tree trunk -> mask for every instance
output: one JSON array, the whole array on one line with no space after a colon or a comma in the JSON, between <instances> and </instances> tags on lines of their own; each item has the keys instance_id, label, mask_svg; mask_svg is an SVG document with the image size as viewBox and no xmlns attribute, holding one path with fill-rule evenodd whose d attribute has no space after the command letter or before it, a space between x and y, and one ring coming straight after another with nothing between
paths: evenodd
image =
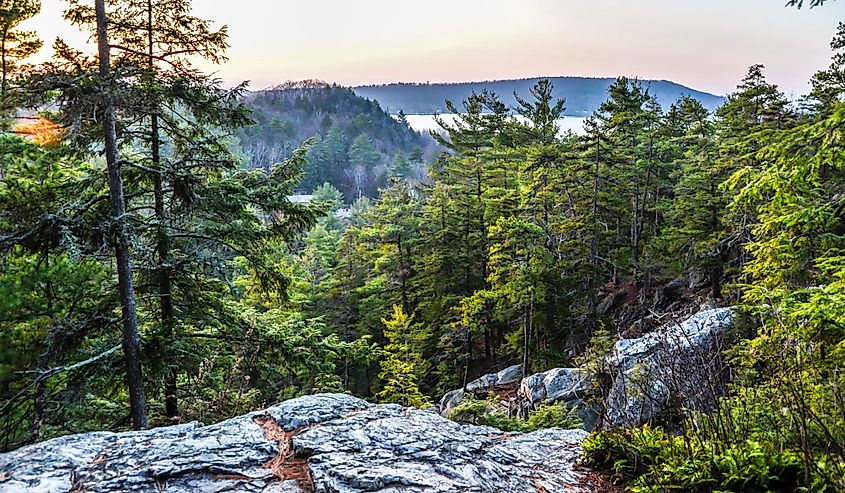
<instances>
[{"instance_id":1,"label":"tree trunk","mask_svg":"<svg viewBox=\"0 0 845 493\"><path fill-rule=\"evenodd\" d=\"M588 287L588 304L590 316L587 322L588 329L588 333L592 334L595 324L597 301L597 296L596 291L598 288L596 280L598 271L599 222L598 213L599 191L600 184L599 180L601 152L601 145L600 136L596 135L596 156L593 169L593 185L591 211L592 219L592 233L590 243L590 264L592 271L590 274L590 284Z\"/></svg>"},{"instance_id":2,"label":"tree trunk","mask_svg":"<svg viewBox=\"0 0 845 493\"><path fill-rule=\"evenodd\" d=\"M29 443L35 443L39 440L43 417L45 386L45 380L38 375L34 396L33 414L30 431Z\"/></svg>"},{"instance_id":3,"label":"tree trunk","mask_svg":"<svg viewBox=\"0 0 845 493\"><path fill-rule=\"evenodd\" d=\"M398 277L400 281L400 292L402 308L405 314L410 314L410 305L407 290L407 276L408 272L405 264L406 260L404 254L401 235L396 238L396 244L399 257L399 270Z\"/></svg>"},{"instance_id":4,"label":"tree trunk","mask_svg":"<svg viewBox=\"0 0 845 493\"><path fill-rule=\"evenodd\" d=\"M169 250L168 236L165 230L167 220L165 209L163 186L163 172L161 164L159 123L158 114L154 112L151 117L150 139L152 167L155 171L153 178L154 182L154 206L158 227L156 248L158 256L157 272L161 321L164 330L162 334L165 341L168 345L172 341L174 320L171 281L171 275L168 264ZM164 379L165 414L169 418L175 418L178 414L177 387L177 372L174 366L175 361L170 358L166 365ZM149 76L152 83L155 76L154 42L153 35L153 11L152 0L147 0L147 39ZM155 107L157 112L157 103Z\"/></svg>"},{"instance_id":5,"label":"tree trunk","mask_svg":"<svg viewBox=\"0 0 845 493\"><path fill-rule=\"evenodd\" d=\"M530 304L528 304L525 309L523 324L523 331L524 341L523 346L522 377L525 378L530 375L530 353L531 331L531 317L532 319Z\"/></svg>"},{"instance_id":6,"label":"tree trunk","mask_svg":"<svg viewBox=\"0 0 845 493\"><path fill-rule=\"evenodd\" d=\"M173 334L174 317L170 270L168 265L169 251L169 243L167 234L164 229L167 219L165 212L163 185L159 148L160 144L157 115L152 115L152 139L151 144L153 165L157 171L154 176L154 195L156 219L158 223L157 245L158 263L157 268L159 297L161 321L163 329L162 335L166 343L172 342ZM165 413L168 418L178 417L177 384L177 372L174 366L175 361L171 359L165 370L164 390L165 394Z\"/></svg>"},{"instance_id":7,"label":"tree trunk","mask_svg":"<svg viewBox=\"0 0 845 493\"><path fill-rule=\"evenodd\" d=\"M0 56L2 67L2 82L0 85L0 98L5 99L7 87L7 73L6 44L6 40L8 36L8 32L4 31L2 34L2 38L0 48Z\"/></svg>"},{"instance_id":8,"label":"tree trunk","mask_svg":"<svg viewBox=\"0 0 845 493\"><path fill-rule=\"evenodd\" d=\"M135 296L130 257L123 184L117 150L117 141L114 112L109 91L104 94L102 113L102 124L108 173L109 197L113 219L115 252L118 275L118 282L123 321L123 346L132 422L134 430L147 428L146 400L141 366L140 349ZM99 62L99 72L101 83L110 84L110 51L107 33L107 22L105 8L105 0L95 0Z\"/></svg>"},{"instance_id":9,"label":"tree trunk","mask_svg":"<svg viewBox=\"0 0 845 493\"><path fill-rule=\"evenodd\" d=\"M8 131L11 127L10 122L6 120L6 116L7 103L6 99L7 85L7 77L6 40L8 36L8 32L4 30L2 34L2 39L0 39L0 64L2 64L2 83L0 83L0 113L0 131ZM0 169L0 181L3 177L2 172Z\"/></svg>"}]
</instances>

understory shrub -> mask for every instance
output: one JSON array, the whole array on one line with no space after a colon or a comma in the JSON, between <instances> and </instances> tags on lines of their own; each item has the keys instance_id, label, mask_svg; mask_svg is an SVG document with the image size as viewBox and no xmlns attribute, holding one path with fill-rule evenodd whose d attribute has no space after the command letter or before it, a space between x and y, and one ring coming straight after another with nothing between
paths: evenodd
<instances>
[{"instance_id":1,"label":"understory shrub","mask_svg":"<svg viewBox=\"0 0 845 493\"><path fill-rule=\"evenodd\" d=\"M570 408L562 403L551 405L543 405L530 415L528 420L509 417L497 407L497 401L493 399L489 400L480 400L472 397L468 397L449 413L449 419L459 422L477 425L494 427L503 431L516 432L528 432L551 428L563 428L567 429L582 428L583 424Z\"/></svg>"},{"instance_id":2,"label":"understory shrub","mask_svg":"<svg viewBox=\"0 0 845 493\"><path fill-rule=\"evenodd\" d=\"M724 492L762 493L767 492L794 492L799 491L832 493L836 490L821 474L813 474L806 480L801 455L791 450L778 448L769 443L750 440L728 444L712 440L704 440L694 437L670 435L661 429L646 426L639 428L595 432L583 444L585 455L585 465L612 471L630 478L629 489L635 493L654 493L670 491L683 491L709 493Z\"/></svg>"}]
</instances>

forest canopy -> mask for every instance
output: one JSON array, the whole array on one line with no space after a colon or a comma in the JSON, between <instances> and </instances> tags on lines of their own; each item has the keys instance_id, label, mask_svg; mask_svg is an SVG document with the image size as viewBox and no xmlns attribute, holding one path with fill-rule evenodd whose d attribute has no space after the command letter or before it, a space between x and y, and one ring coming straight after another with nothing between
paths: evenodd
<instances>
[{"instance_id":1,"label":"forest canopy","mask_svg":"<svg viewBox=\"0 0 845 493\"><path fill-rule=\"evenodd\" d=\"M97 54L77 51L58 39L53 60L33 66L22 63L42 42L18 25L40 9L36 0L0 1L5 33L0 151L0 442L2 450L69 433L160 426L193 420L215 421L316 391L348 392L375 401L424 407L476 377L519 362L524 376L547 369L599 364L617 338L640 336L677 317L710 307L735 307L743 320L733 331L725 391L709 414L677 406L669 418L635 430L602 430L588 442L589 460L623 475L635 491L841 491L845 486L845 150L845 22L834 36L832 63L814 75L808 96L792 102L755 64L715 110L689 94L663 105L647 83L623 76L612 80L579 136L558 128L569 103L555 96L553 80L539 79L511 99L488 89L471 93L463 101L443 102L455 119L437 118L441 130L425 137L348 88L309 81L256 92L225 86L195 63L225 61L228 29L193 15L190 0L72 0L64 18L97 40ZM571 423L558 407L545 417L552 424ZM821 6L796 0L791 7Z\"/></svg>"}]
</instances>

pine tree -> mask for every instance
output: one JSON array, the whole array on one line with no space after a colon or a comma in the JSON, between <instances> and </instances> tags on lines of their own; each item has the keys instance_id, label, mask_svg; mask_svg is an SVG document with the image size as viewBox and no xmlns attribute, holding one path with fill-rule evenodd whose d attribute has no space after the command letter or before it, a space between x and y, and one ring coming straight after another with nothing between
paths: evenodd
<instances>
[{"instance_id":1,"label":"pine tree","mask_svg":"<svg viewBox=\"0 0 845 493\"><path fill-rule=\"evenodd\" d=\"M498 219L490 234L491 239L490 256L489 294L481 294L493 300L496 306L496 316L503 320L519 319L521 331L521 352L523 368L523 378L531 374L531 347L535 337L536 313L536 306L540 300L544 300L546 295L543 279L550 268L551 256L544 246L542 229L536 225L516 217L507 218L503 217Z\"/></svg>"},{"instance_id":2,"label":"pine tree","mask_svg":"<svg viewBox=\"0 0 845 493\"><path fill-rule=\"evenodd\" d=\"M0 443L3 449L39 439L65 420L78 418L79 401L73 393L63 392L65 385L85 390L88 395L103 397L109 393L108 388L92 388L75 373L62 368L75 367L88 371L86 361L106 359L120 348L119 339L111 336L112 325L120 321L113 315L119 307L109 266L99 263L91 251L105 246L96 232L97 224L108 220L108 210L103 199L104 182L93 167L78 160L73 150L64 147L46 148L10 135L0 136L0 169L4 178L0 182L0 261L3 267L0 277L0 361L0 415L3 421ZM61 402L61 414L47 412L50 402Z\"/></svg>"},{"instance_id":3,"label":"pine tree","mask_svg":"<svg viewBox=\"0 0 845 493\"><path fill-rule=\"evenodd\" d=\"M41 6L40 0L1 0L0 5L0 67L1 71L0 88L0 130L6 131L9 127L9 119L12 115L17 103L13 100L9 85L10 76L17 70L21 61L38 51L43 43L37 36L35 32L19 30L19 25L39 13Z\"/></svg>"},{"instance_id":4,"label":"pine tree","mask_svg":"<svg viewBox=\"0 0 845 493\"><path fill-rule=\"evenodd\" d=\"M367 135L362 133L353 140L349 148L348 155L349 168L347 170L347 174L351 177L355 192L354 196L371 195L373 191L371 188L377 184L374 169L380 164L381 156L377 150L371 138Z\"/></svg>"},{"instance_id":5,"label":"pine tree","mask_svg":"<svg viewBox=\"0 0 845 493\"><path fill-rule=\"evenodd\" d=\"M721 280L724 274L724 267L729 258L729 251L724 242L728 235L724 218L729 198L720 185L728 178L727 169L721 165L716 150L716 129L707 110L696 100L685 97L666 114L672 128L669 139L675 155L672 160L677 167L677 184L667 212L669 225L661 240L665 245L667 257L681 259L680 265L675 267L683 272L690 269L702 269L710 278L713 298L718 299L722 297Z\"/></svg>"},{"instance_id":6,"label":"pine tree","mask_svg":"<svg viewBox=\"0 0 845 493\"><path fill-rule=\"evenodd\" d=\"M541 79L530 90L534 100L529 102L515 93L517 104L515 112L529 122L518 127L524 135L522 136L523 142L538 145L550 145L556 142L559 129L557 121L562 115L565 109L565 100L554 100L553 92L554 86L548 79Z\"/></svg>"},{"instance_id":7,"label":"pine tree","mask_svg":"<svg viewBox=\"0 0 845 493\"><path fill-rule=\"evenodd\" d=\"M814 113L825 113L835 108L837 103L842 101L843 94L845 94L845 22L840 22L836 34L831 43L833 54L831 65L828 69L817 72L811 80L812 89L807 102L810 110Z\"/></svg>"},{"instance_id":8,"label":"pine tree","mask_svg":"<svg viewBox=\"0 0 845 493\"><path fill-rule=\"evenodd\" d=\"M108 174L109 198L115 231L114 245L123 320L123 347L132 421L134 429L143 429L147 427L148 420L145 388L141 368L140 339L139 333L135 291L130 250L130 239L127 227L125 195L119 159L114 105L107 95L101 102L102 120L102 131ZM113 84L107 17L104 0L97 0L95 6L99 69L98 75L101 83L105 84L107 89Z\"/></svg>"},{"instance_id":9,"label":"pine tree","mask_svg":"<svg viewBox=\"0 0 845 493\"><path fill-rule=\"evenodd\" d=\"M383 402L398 403L407 406L423 407L428 401L420 391L418 383L421 366L420 358L416 350L412 334L413 318L405 313L399 305L394 305L391 319L381 319L384 326L384 336L388 342L385 348L387 355L381 362L381 371L378 376L383 382L382 390L376 396Z\"/></svg>"},{"instance_id":10,"label":"pine tree","mask_svg":"<svg viewBox=\"0 0 845 493\"><path fill-rule=\"evenodd\" d=\"M719 160L719 174L727 178L741 169L749 170L760 166L755 153L764 145L764 139L769 132L790 126L795 118L785 97L776 86L767 82L763 73L763 65L752 65L735 93L729 95L725 104L716 111ZM736 207L724 218L731 232L730 236L722 241L722 249L739 251L734 263L735 269L741 271L748 259L742 247L751 240L751 231L756 220L753 210Z\"/></svg>"},{"instance_id":11,"label":"pine tree","mask_svg":"<svg viewBox=\"0 0 845 493\"><path fill-rule=\"evenodd\" d=\"M775 418L771 425L780 431L778 445L800 451L804 467L804 482L809 484L814 477L821 476L836 489L845 486L845 450L839 444L845 443L842 426L844 377L841 369L845 334L842 329L845 318L845 262L842 232L843 214L842 196L845 186L842 177L842 123L845 119L845 104L837 102L795 127L747 135L746 145L756 148L751 158L727 182L736 193L730 209L736 214L753 215L755 222L748 226L750 234L744 245L749 258L743 267L746 283L743 294L745 309L759 317L762 323L751 339L743 342L736 351L745 393L753 398L755 411ZM826 460L830 465L820 470L819 463Z\"/></svg>"},{"instance_id":12,"label":"pine tree","mask_svg":"<svg viewBox=\"0 0 845 493\"><path fill-rule=\"evenodd\" d=\"M388 177L392 179L397 179L404 180L412 177L412 164L408 157L405 153L400 151L393 158L388 169Z\"/></svg>"}]
</instances>

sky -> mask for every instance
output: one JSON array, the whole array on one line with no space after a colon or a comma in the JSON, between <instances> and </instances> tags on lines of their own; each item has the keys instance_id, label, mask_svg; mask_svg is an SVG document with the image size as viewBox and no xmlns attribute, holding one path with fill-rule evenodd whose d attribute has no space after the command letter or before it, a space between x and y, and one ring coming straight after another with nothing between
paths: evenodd
<instances>
[{"instance_id":1,"label":"sky","mask_svg":"<svg viewBox=\"0 0 845 493\"><path fill-rule=\"evenodd\" d=\"M719 95L731 92L752 63L765 64L767 77L791 97L806 93L811 74L830 65L830 41L840 20L845 20L845 0L833 1L821 8L796 10L784 7L785 0L252 0L193 0L194 14L229 27L229 61L220 67L200 62L197 66L220 77L228 86L250 80L250 89L260 89L290 80L316 79L348 85L397 82L454 82L542 76L636 76L641 78L670 80ZM61 19L67 0L42 0L42 13L22 26L39 32L46 44L35 60L51 57L50 44L58 36L81 48L88 36Z\"/></svg>"}]
</instances>

